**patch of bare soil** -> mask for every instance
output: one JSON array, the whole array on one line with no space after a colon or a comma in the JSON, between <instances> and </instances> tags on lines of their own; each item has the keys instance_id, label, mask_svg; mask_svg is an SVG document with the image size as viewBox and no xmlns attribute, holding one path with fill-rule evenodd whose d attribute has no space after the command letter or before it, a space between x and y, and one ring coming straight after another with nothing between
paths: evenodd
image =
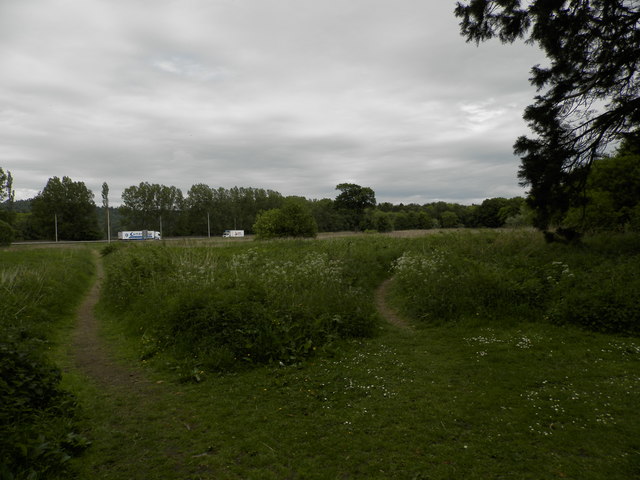
<instances>
[{"instance_id":1,"label":"patch of bare soil","mask_svg":"<svg viewBox=\"0 0 640 480\"><path fill-rule=\"evenodd\" d=\"M99 299L103 276L102 259L96 258L97 278L78 310L76 328L72 337L72 354L74 362L78 369L104 387L114 387L126 389L143 389L151 387L151 382L144 378L141 372L134 369L127 368L114 361L103 341L99 337L99 326L94 313L94 309Z\"/></svg>"},{"instance_id":2,"label":"patch of bare soil","mask_svg":"<svg viewBox=\"0 0 640 480\"><path fill-rule=\"evenodd\" d=\"M391 324L403 330L412 330L412 327L393 309L389 305L387 301L388 292L393 279L392 278L384 280L376 290L374 298L376 308L383 318Z\"/></svg>"}]
</instances>

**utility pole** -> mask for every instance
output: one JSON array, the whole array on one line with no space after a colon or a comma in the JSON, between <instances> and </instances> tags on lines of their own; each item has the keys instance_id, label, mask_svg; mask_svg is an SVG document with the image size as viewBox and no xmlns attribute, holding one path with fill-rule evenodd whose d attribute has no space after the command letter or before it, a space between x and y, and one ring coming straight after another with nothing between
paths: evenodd
<instances>
[{"instance_id":1,"label":"utility pole","mask_svg":"<svg viewBox=\"0 0 640 480\"><path fill-rule=\"evenodd\" d=\"M208 237L209 238L211 237L210 228L210 221L209 212L207 212L207 221Z\"/></svg>"},{"instance_id":2,"label":"utility pole","mask_svg":"<svg viewBox=\"0 0 640 480\"><path fill-rule=\"evenodd\" d=\"M58 232L57 217L57 213L54 213L54 217L55 235L55 241L57 244L58 240Z\"/></svg>"}]
</instances>

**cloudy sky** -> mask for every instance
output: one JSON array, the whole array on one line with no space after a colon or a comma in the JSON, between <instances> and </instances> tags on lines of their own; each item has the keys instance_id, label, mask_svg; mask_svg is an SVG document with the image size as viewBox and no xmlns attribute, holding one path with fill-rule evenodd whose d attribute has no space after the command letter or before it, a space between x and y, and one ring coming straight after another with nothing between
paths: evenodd
<instances>
[{"instance_id":1,"label":"cloudy sky","mask_svg":"<svg viewBox=\"0 0 640 480\"><path fill-rule=\"evenodd\" d=\"M522 195L516 176L519 162L511 150L516 137L529 132L521 117L535 92L528 82L530 67L544 61L535 47L488 42L477 47L461 38L452 0L20 0L0 0L0 167L12 171L17 198L28 198L38 193L52 175L85 182L99 202L102 182L110 185L112 205L118 203L123 189L143 181L177 186L186 194L191 185L202 182L214 187L260 187L309 198L335 198L337 183L350 182L373 188L379 201L424 203L441 200L468 204L492 197Z\"/></svg>"}]
</instances>

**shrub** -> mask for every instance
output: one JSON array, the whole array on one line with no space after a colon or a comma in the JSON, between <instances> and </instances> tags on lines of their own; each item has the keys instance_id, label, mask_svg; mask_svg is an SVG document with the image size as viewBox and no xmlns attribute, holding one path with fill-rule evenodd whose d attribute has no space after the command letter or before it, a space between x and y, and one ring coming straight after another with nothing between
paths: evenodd
<instances>
[{"instance_id":1,"label":"shrub","mask_svg":"<svg viewBox=\"0 0 640 480\"><path fill-rule=\"evenodd\" d=\"M640 277L640 254L622 261L609 260L588 271L574 276L568 281L560 282L548 316L555 322L575 324L596 331L640 335Z\"/></svg>"},{"instance_id":2,"label":"shrub","mask_svg":"<svg viewBox=\"0 0 640 480\"><path fill-rule=\"evenodd\" d=\"M0 479L70 478L69 459L80 452L88 443L78 432L76 399L61 388L59 370L47 360L45 353L50 346L48 339L61 317L70 314L82 294L92 272L90 251L65 251L32 250L17 252L0 252L0 369Z\"/></svg>"},{"instance_id":3,"label":"shrub","mask_svg":"<svg viewBox=\"0 0 640 480\"><path fill-rule=\"evenodd\" d=\"M0 220L0 246L7 246L11 244L14 240L15 232L11 225L4 221Z\"/></svg>"},{"instance_id":4,"label":"shrub","mask_svg":"<svg viewBox=\"0 0 640 480\"><path fill-rule=\"evenodd\" d=\"M279 237L315 237L318 229L317 224L308 206L304 200L292 197L285 200L281 208L269 210L259 214L253 228L258 238L265 239Z\"/></svg>"},{"instance_id":5,"label":"shrub","mask_svg":"<svg viewBox=\"0 0 640 480\"><path fill-rule=\"evenodd\" d=\"M143 357L148 358L167 351L177 359L191 358L210 369L225 369L248 363L297 362L331 345L339 338L372 336L377 316L368 295L348 273L348 265L339 258L307 242L282 241L251 248L205 249L176 249L152 246L126 249L109 256L104 296L108 308L118 311L131 327L131 332L143 333ZM328 241L321 246L336 253L344 254L344 249L334 248Z\"/></svg>"},{"instance_id":6,"label":"shrub","mask_svg":"<svg viewBox=\"0 0 640 480\"><path fill-rule=\"evenodd\" d=\"M412 317L434 323L474 318L505 321L516 320L538 321L547 318L557 323L573 324L597 331L638 335L640 331L640 251L637 234L626 234L589 237L577 245L557 242L544 243L538 233L512 232L494 235L466 234L427 238L408 250L395 262L394 269L397 280L394 285L394 294L402 308Z\"/></svg>"},{"instance_id":7,"label":"shrub","mask_svg":"<svg viewBox=\"0 0 640 480\"><path fill-rule=\"evenodd\" d=\"M0 342L0 478L68 478L69 470L68 460L88 446L87 440L77 432L77 425L75 418L77 407L75 397L61 389L60 384L61 375L59 370L51 365L25 343Z\"/></svg>"}]
</instances>

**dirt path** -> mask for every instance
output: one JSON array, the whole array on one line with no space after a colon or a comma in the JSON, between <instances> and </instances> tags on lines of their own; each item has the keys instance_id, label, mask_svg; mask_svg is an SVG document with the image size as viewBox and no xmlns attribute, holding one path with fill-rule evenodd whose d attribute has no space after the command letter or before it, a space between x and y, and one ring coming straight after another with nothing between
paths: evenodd
<instances>
[{"instance_id":1,"label":"dirt path","mask_svg":"<svg viewBox=\"0 0 640 480\"><path fill-rule=\"evenodd\" d=\"M113 387L130 391L131 393L147 391L155 386L146 378L140 370L133 368L128 368L116 362L103 341L99 336L99 325L94 313L94 309L99 299L103 276L102 260L96 255L97 278L77 312L77 324L72 339L72 354L74 362L78 369L104 387ZM387 298L392 279L386 279L377 289L374 296L376 308L389 323L403 330L412 330L411 326L388 305Z\"/></svg>"},{"instance_id":2,"label":"dirt path","mask_svg":"<svg viewBox=\"0 0 640 480\"><path fill-rule=\"evenodd\" d=\"M374 297L375 305L378 311L382 316L386 320L391 324L403 330L412 330L412 327L402 318L397 313L397 312L388 305L387 300L389 289L393 280L392 278L384 280L377 289Z\"/></svg>"},{"instance_id":3,"label":"dirt path","mask_svg":"<svg viewBox=\"0 0 640 480\"><path fill-rule=\"evenodd\" d=\"M74 362L79 370L103 386L116 387L132 390L149 388L153 385L137 370L127 368L115 362L101 338L99 338L99 326L94 314L94 309L99 299L103 276L102 261L96 252L96 260L97 278L77 312L77 325L72 337L72 354Z\"/></svg>"}]
</instances>

